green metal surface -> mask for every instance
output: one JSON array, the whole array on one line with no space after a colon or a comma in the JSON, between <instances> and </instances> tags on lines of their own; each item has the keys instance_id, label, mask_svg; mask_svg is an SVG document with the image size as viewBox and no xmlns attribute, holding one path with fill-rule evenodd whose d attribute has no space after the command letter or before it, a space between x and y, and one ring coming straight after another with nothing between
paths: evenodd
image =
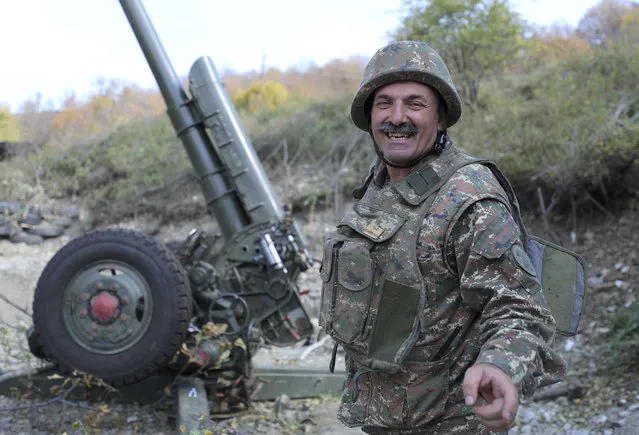
<instances>
[{"instance_id":1,"label":"green metal surface","mask_svg":"<svg viewBox=\"0 0 639 435\"><path fill-rule=\"evenodd\" d=\"M143 277L133 268L121 262L100 262L90 266L79 272L73 277L63 294L62 315L66 329L75 342L89 351L104 354L112 354L121 352L135 345L146 332L151 320L153 308L150 288ZM105 300L116 302L112 313L100 314L100 302Z\"/></svg>"},{"instance_id":2,"label":"green metal surface","mask_svg":"<svg viewBox=\"0 0 639 435\"><path fill-rule=\"evenodd\" d=\"M330 373L328 369L306 368L290 368L273 366L271 367L259 367L254 369L251 382L253 381L251 399L256 400L273 400L284 394L294 399L313 397L324 395L338 395L342 393L346 377L345 371L337 371Z\"/></svg>"},{"instance_id":3,"label":"green metal surface","mask_svg":"<svg viewBox=\"0 0 639 435\"><path fill-rule=\"evenodd\" d=\"M199 431L201 422L208 422L210 414L209 405L205 383L202 379L191 377L180 377L176 380L177 390L177 416L176 423L178 433L184 433L189 434L193 431Z\"/></svg>"},{"instance_id":4,"label":"green metal surface","mask_svg":"<svg viewBox=\"0 0 639 435\"><path fill-rule=\"evenodd\" d=\"M189 75L190 89L205 125L210 132L219 153L228 168L228 172L241 194L241 198L245 208L250 215L253 224L280 221L283 217L283 211L258 158L248 138L241 127L238 115L228 95L212 61L209 57L200 57L192 66Z\"/></svg>"}]
</instances>

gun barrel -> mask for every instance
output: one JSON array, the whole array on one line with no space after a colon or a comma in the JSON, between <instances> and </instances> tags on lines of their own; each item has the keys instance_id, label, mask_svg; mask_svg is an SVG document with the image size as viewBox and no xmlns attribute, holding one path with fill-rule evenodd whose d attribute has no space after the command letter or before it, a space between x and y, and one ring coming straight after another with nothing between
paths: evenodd
<instances>
[{"instance_id":1,"label":"gun barrel","mask_svg":"<svg viewBox=\"0 0 639 435\"><path fill-rule=\"evenodd\" d=\"M121 5L156 80L167 107L167 113L178 136L181 140L198 178L207 204L216 217L222 233L227 240L250 224L250 217L246 211L232 182L228 180L226 170L204 129L197 119L189 99L180 81L140 0L120 0Z\"/></svg>"},{"instance_id":2,"label":"gun barrel","mask_svg":"<svg viewBox=\"0 0 639 435\"><path fill-rule=\"evenodd\" d=\"M281 206L273 191L271 184L252 145L242 129L239 118L235 108L222 83L211 58L203 56L196 60L189 73L189 86L196 106L204 124L208 129L220 155L225 164L234 183L241 195L245 208L249 214L252 223L264 223L281 221L284 214Z\"/></svg>"}]
</instances>

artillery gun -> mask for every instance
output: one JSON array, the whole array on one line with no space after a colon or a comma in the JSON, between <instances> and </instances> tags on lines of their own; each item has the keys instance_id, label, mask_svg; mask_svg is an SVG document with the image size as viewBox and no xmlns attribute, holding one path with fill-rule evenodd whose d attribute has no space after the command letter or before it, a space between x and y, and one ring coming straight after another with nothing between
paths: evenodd
<instances>
[{"instance_id":1,"label":"artillery gun","mask_svg":"<svg viewBox=\"0 0 639 435\"><path fill-rule=\"evenodd\" d=\"M199 384L189 384L188 391L214 389L217 396L228 395L231 387L237 387L239 379L253 379L251 358L262 345L288 346L309 339L314 329L301 302L297 282L299 274L313 265L303 235L288 210L280 205L252 146L243 131L236 112L209 57L201 57L193 64L188 75L188 94L173 68L140 0L120 0L121 5L153 73L167 106L167 113L195 171L207 205L218 223L220 232L212 235L195 228L175 252L145 234L123 229L96 230L73 240L54 255L39 278L33 304L34 327L28 339L33 354L52 362L57 373L84 372L122 389L135 385L161 389L167 378L174 379L179 375L195 373Z\"/></svg>"}]
</instances>

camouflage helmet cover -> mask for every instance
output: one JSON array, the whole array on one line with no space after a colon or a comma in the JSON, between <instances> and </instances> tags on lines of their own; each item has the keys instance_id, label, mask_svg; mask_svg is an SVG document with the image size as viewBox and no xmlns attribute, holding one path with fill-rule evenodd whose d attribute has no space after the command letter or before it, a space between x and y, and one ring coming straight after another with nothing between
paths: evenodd
<instances>
[{"instance_id":1,"label":"camouflage helmet cover","mask_svg":"<svg viewBox=\"0 0 639 435\"><path fill-rule=\"evenodd\" d=\"M446 104L447 127L451 126L459 120L462 110L460 98L456 90L449 72L441 56L429 45L420 41L398 41L379 49L371 59L366 67L358 90L351 104L351 118L356 126L365 131L370 131L369 118L366 112L366 102L376 89L392 82L405 80L419 82L431 87L440 94Z\"/></svg>"}]
</instances>

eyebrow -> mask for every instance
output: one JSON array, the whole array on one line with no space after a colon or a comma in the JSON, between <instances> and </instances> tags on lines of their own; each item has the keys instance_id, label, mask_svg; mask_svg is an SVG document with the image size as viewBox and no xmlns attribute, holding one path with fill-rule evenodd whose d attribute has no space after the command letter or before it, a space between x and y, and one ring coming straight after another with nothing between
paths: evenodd
<instances>
[{"instance_id":1,"label":"eyebrow","mask_svg":"<svg viewBox=\"0 0 639 435\"><path fill-rule=\"evenodd\" d=\"M425 96L418 94L412 94L402 99L405 101L416 100L422 100L429 104L430 105L432 105L432 99L426 96ZM383 99L392 99L391 95L385 94L380 94L375 96L374 100Z\"/></svg>"}]
</instances>

